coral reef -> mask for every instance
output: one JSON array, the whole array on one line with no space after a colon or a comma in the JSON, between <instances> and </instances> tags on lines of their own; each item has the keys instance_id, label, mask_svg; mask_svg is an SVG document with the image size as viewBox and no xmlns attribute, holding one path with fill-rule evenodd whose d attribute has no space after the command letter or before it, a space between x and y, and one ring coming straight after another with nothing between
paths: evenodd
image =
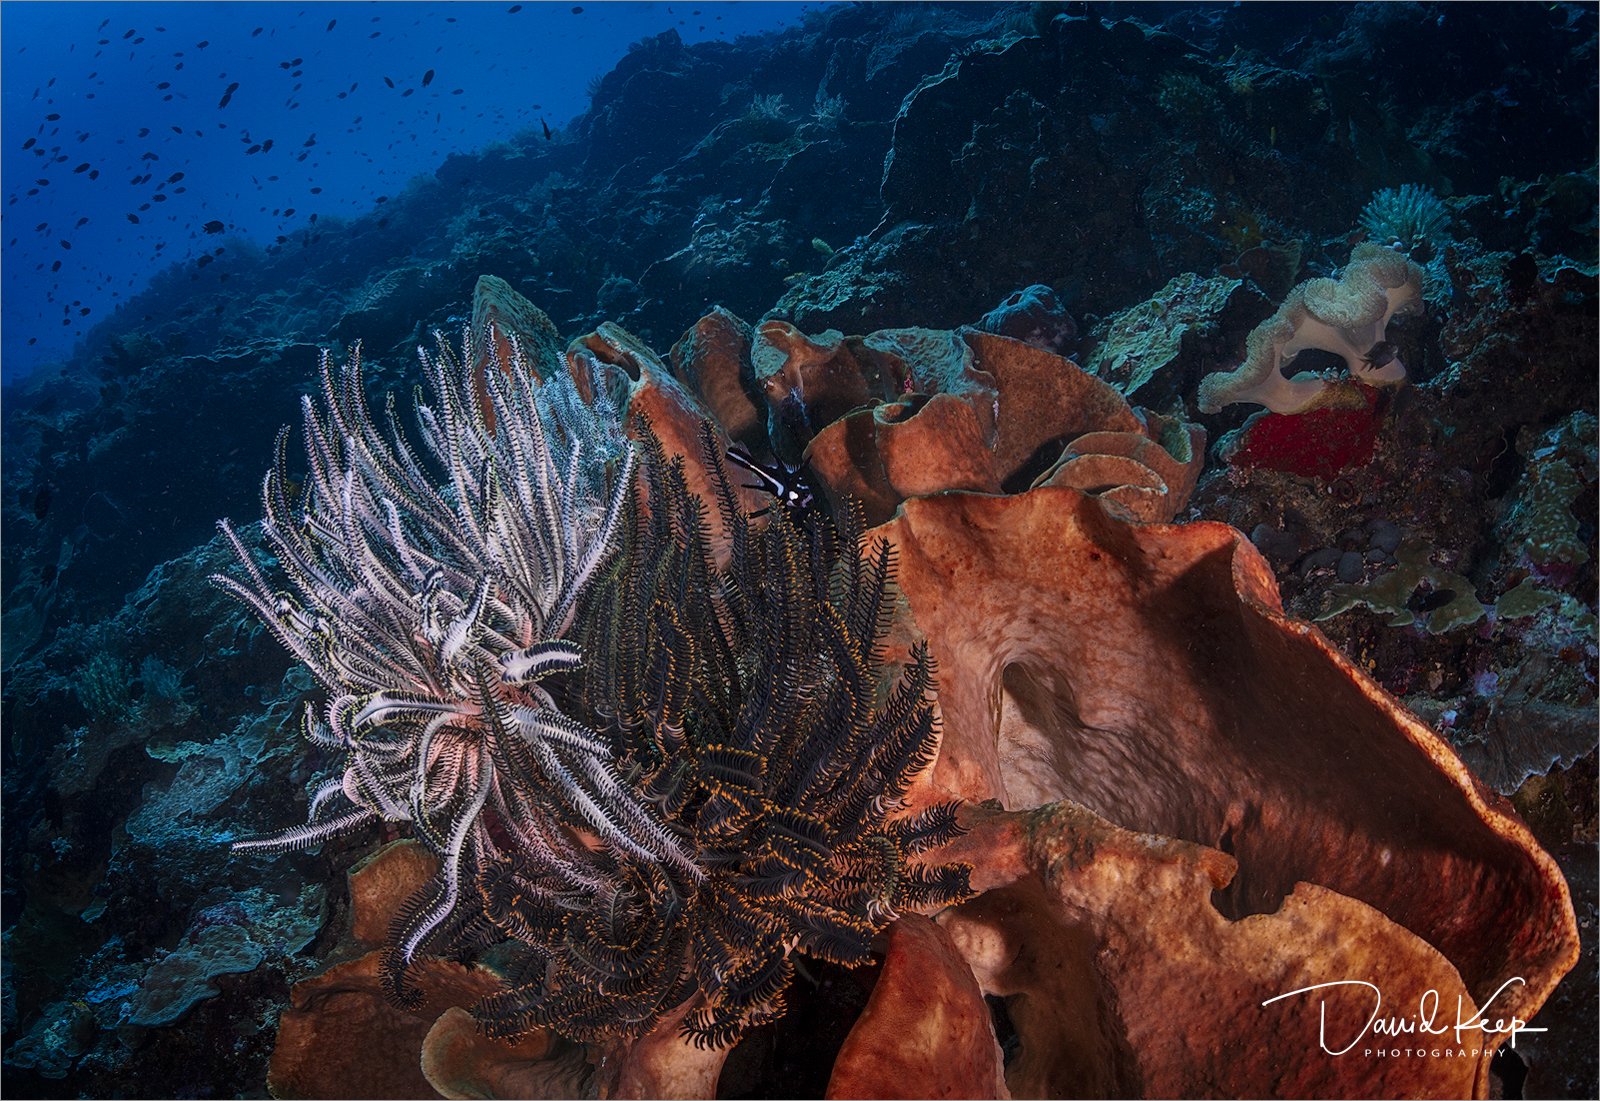
<instances>
[{"instance_id":1,"label":"coral reef","mask_svg":"<svg viewBox=\"0 0 1600 1101\"><path fill-rule=\"evenodd\" d=\"M1525 427L1518 435L1517 448L1524 460L1525 472L1502 526L1506 545L1540 575L1570 574L1590 558L1573 508L1580 499L1592 495L1596 480L1596 418L1579 410L1542 434Z\"/></svg>"},{"instance_id":2,"label":"coral reef","mask_svg":"<svg viewBox=\"0 0 1600 1101\"><path fill-rule=\"evenodd\" d=\"M1225 356L1227 348L1218 344L1221 333L1255 321L1251 313L1264 312L1265 300L1250 281L1221 275L1205 278L1187 273L1175 276L1151 298L1114 315L1095 333L1083 362L1086 371L1117 387L1127 397L1163 407L1191 389L1203 373L1201 363Z\"/></svg>"},{"instance_id":3,"label":"coral reef","mask_svg":"<svg viewBox=\"0 0 1600 1101\"><path fill-rule=\"evenodd\" d=\"M1287 17L1269 6L1090 9L830 6L781 36L689 46L670 33L640 44L595 86L590 112L547 139L537 128L445 163L368 215L159 272L62 367L5 389L3 468L4 1088L8 1095L353 1095L362 1077L394 1095L865 1094L895 1085L948 1094L1269 1092L1595 1096L1596 410L1595 13L1585 8L1366 5ZM394 791L360 778L390 736L369 722L346 747L306 750L297 718L334 701L209 574L250 575L213 519L255 513L261 462L309 387L322 431L334 423L315 365L329 339L364 340L362 399L412 388L423 333L477 333L450 384L490 440L506 395L570 378L575 415L612 403L608 471L579 462L603 520L626 455L635 456L613 541L564 636L501 646L489 597L474 653L571 644L589 660L505 690L531 711L536 688L608 746L619 736L598 673L626 668L636 694L665 676L636 653L614 662L601 611L627 608L680 665L728 669L708 628L691 654L670 616L706 613L656 586L748 593L767 616L825 571L833 583L890 536L898 566L873 692L822 692L835 708L880 707L936 659L934 762L902 791L904 822L960 796L960 838L899 859L905 868L972 864L973 900L880 912L851 936L869 960L850 970L799 951L775 1021L744 976L722 1002L694 976L677 1006L617 995L654 1024L581 1045L535 1026L515 1048L476 1034L471 1009L521 983L514 1008L536 1014L538 954L552 947L572 982L648 979L695 955L628 946L587 973L546 925L523 941L488 920L478 863L460 862L458 902L403 973L423 1004L398 1008L383 990L390 923L439 915L450 875L425 842L384 851L403 866L381 890L343 876L376 842L421 826L445 855L476 794L465 773L487 725L470 668L459 695L481 718L435 740L434 789L465 796L412 814L268 860L228 852L227 841L342 804ZM1332 279L1360 239L1410 245L1425 309L1291 360L1325 404L1296 414L1199 403L1200 384L1245 362L1251 331L1316 277ZM1392 974L1386 1008L1428 986L1481 1007L1508 967L1530 979L1511 999L1535 1025L1493 1060L1317 1063L1314 1002L1258 1003L1343 968ZM760 770L692 774L678 791L755 801L705 894L681 869L672 888L633 887L645 926L673 900L749 900L745 882L779 883L786 758ZM282 476L291 539L306 501L388 563L388 496L358 456L321 487L289 448ZM787 653L751 650L737 690L757 702L777 660L840 679L832 587ZM610 759L554 748L580 794L661 776L639 721ZM555 804L538 809L581 866L623 879L642 863ZM721 459L732 449L811 495L813 512L736 520L776 503ZM440 479L418 516L511 518ZM438 590L434 628L462 626L477 588L463 576ZM681 1030L697 1010L735 1021L732 1047L698 1048ZM440 641L379 632L443 688ZM784 898L740 965L755 970L800 907ZM709 835L647 800L640 809L686 852ZM580 896L572 944L595 956L595 910ZM467 832L504 852L511 839L492 808ZM831 892L845 842L830 837L812 872ZM961 627L988 592L1004 637ZM1407 375L1404 387L1364 387L1366 358ZM1581 957L1551 992L1573 946L1560 901L1570 887ZM815 734L810 702L780 678L778 694ZM400 520L406 547L428 545L427 520ZM315 610L287 579L289 626ZM422 615L408 587L374 604ZM876 530L850 536L852 498ZM1468 880L1512 916L1491 921ZM736 538L757 570L735 582ZM626 567L650 547L660 574ZM1330 997L1333 1024L1360 1007ZM893 832L874 810L862 836Z\"/></svg>"},{"instance_id":4,"label":"coral reef","mask_svg":"<svg viewBox=\"0 0 1600 1101\"><path fill-rule=\"evenodd\" d=\"M1430 189L1413 184L1406 184L1399 188L1379 191L1362 211L1358 220L1371 241L1426 260L1440 253L1446 241L1444 233L1451 220L1449 210Z\"/></svg>"},{"instance_id":5,"label":"coral reef","mask_svg":"<svg viewBox=\"0 0 1600 1101\"><path fill-rule=\"evenodd\" d=\"M1393 386L1407 379L1406 369L1387 333L1389 322L1394 316L1419 308L1422 285L1421 268L1390 249L1361 245L1352 252L1350 260L1337 279L1319 278L1295 287L1275 314L1249 334L1245 361L1233 371L1209 376L1199 386L1198 401L1201 412L1214 413L1233 403L1255 403L1277 414L1299 414L1315 409L1359 404L1359 394L1350 383L1334 384L1313 373L1284 374L1299 353L1313 349L1339 358L1351 378L1373 386Z\"/></svg>"},{"instance_id":6,"label":"coral reef","mask_svg":"<svg viewBox=\"0 0 1600 1101\"><path fill-rule=\"evenodd\" d=\"M1113 502L1060 485L1036 485L1013 496L939 490L941 479L961 479L962 436L947 436L906 458L921 486L882 528L883 549L845 569L887 580L890 544L898 550L904 603L894 643L912 662L884 715L908 714L928 686L924 645L945 670L937 701L944 728L932 770L901 768L886 793L926 809L879 835L945 845L980 894L966 903L966 880L884 900L882 918L908 903L944 908L944 936L897 925L889 943L913 942L949 980L932 1001L903 987L892 947L869 1005L841 1051L829 1092L875 1091L885 1018L896 1019L893 1059L928 1045L938 1087L990 1092L1000 1067L1012 1092L1054 1093L1090 1079L1104 1092L1188 1093L1222 1080L1224 1093L1260 1092L1287 1075L1306 1089L1328 1090L1330 1067L1309 1043L1302 1057L1209 1063L1171 1030L1190 1036L1200 1012L1172 1007L1173 989L1215 997L1220 974L1234 975L1227 1003L1205 1014L1209 1051L1230 1051L1249 1011L1307 984L1382 963L1389 989L1440 990L1527 1020L1576 957L1576 935L1563 877L1520 822L1491 803L1448 747L1307 627L1284 616L1265 564L1238 532L1220 525L1140 526ZM721 853L738 878L691 895L679 919L602 932L541 916L541 888L524 855L479 876L486 918L534 953L539 966L478 1009L491 1031L523 1034L536 1022L580 1039L621 1038L600 1088L619 1093L706 1094L723 1063L674 1038L681 1031L721 1047L780 1012L789 975L737 948L765 928L753 917L717 931L731 905L780 868L803 875L801 837L817 852L849 853L849 835L834 838L759 810L763 791L802 790L729 738L685 756L691 713L662 675L696 629L695 589L718 570L683 467L699 462L729 546L725 618L755 604L764 635L724 635L706 651L767 653L754 668L876 644L878 628L862 627L831 642L809 640L807 623L884 614L854 581L832 615L805 609L807 543L786 513L753 530L737 507L709 426L701 450L670 461L646 433L647 516L617 552L616 585L581 645L599 660L580 695L586 712L610 709L616 729L654 732L626 776L672 817L697 756L707 794L691 851ZM1443 1095L1485 1092L1497 1034L1476 1056L1438 1067L1368 1060L1338 1074L1338 1091ZM924 330L897 336L887 374L975 388L970 346ZM803 392L811 371L851 389L838 364L884 339L813 340L783 329L787 358L773 370ZM667 384L663 367L625 333L573 342L572 364L587 364L596 394L609 389L595 347L638 372L636 393ZM1003 1061L977 992L1007 999L1017 1052ZM1100 1048L1062 1033L1064 1019L1102 1020L1118 1004L1118 1039ZM844 934L800 925L800 948L853 963L866 948L827 948ZM1089 980L1072 982L1027 964L1050 945ZM645 975L682 975L717 960L720 978L677 987L653 985ZM871 664L805 678L819 687L877 680ZM706 700L700 721L730 731L744 709ZM1306 952L1336 931L1373 957ZM1229 686L1274 678L1288 688L1257 692L1241 712ZM709 682L677 670L683 686L714 682L742 692L748 675L731 666ZM1005 809L961 812L974 833L959 838L948 797ZM1283 1027L1311 1030L1315 1015L1306 1004L1285 1007ZM818 469L824 487L842 503L851 473ZM665 607L640 570L677 578ZM969 1019L956 1056L948 1033L925 1022ZM747 800L737 835L717 799ZM646 965L656 952L677 960L682 936L693 945L677 966ZM1117 400L1096 406L1112 422L1132 414ZM1507 912L1522 915L1514 935L1493 934ZM683 394L675 415L690 423L697 403ZM849 887L854 856L828 874ZM1337 1020L1357 1019L1354 1000L1339 1003ZM1153 663L1167 671L1158 684L1138 671ZM659 859L632 874L668 876ZM630 865L613 844L614 878ZM885 744L918 742L911 726ZM1113 944L1119 964L1093 963ZM803 740L783 757L810 759Z\"/></svg>"},{"instance_id":7,"label":"coral reef","mask_svg":"<svg viewBox=\"0 0 1600 1101\"><path fill-rule=\"evenodd\" d=\"M309 487L296 505L287 494L283 448L263 487L263 531L295 592L275 591L226 521L221 525L249 579L213 578L249 606L329 693L326 707L304 719L311 746L344 752L343 768L315 790L307 825L233 846L237 850L302 850L375 820L407 824L440 860L440 872L400 910L381 974L400 1007L414 1007L423 993L409 978L422 956L509 940L523 948L510 988L487 995L474 1011L491 1035L517 1037L540 1025L581 1041L636 1037L692 995L704 999L680 1023L697 1045L718 1049L782 1012L796 950L846 966L865 962L871 936L901 909L965 898L965 869L906 861L957 832L951 806L933 806L910 818L888 818L935 749L931 664L915 655L890 695L875 705L892 562L887 545L860 549L847 513L837 536L780 516L753 530L731 489L709 421L700 438L729 555L725 573L715 564L702 504L642 417L643 483L634 486L635 457L593 353L536 371L504 317L542 318L489 282L475 313L496 318L467 338L462 355L423 356L435 401L416 410L423 443L440 470L431 477L394 421L385 439L367 415L358 353L337 377L324 356L322 410L305 403ZM609 344L635 357L648 354L620 330Z\"/></svg>"},{"instance_id":8,"label":"coral reef","mask_svg":"<svg viewBox=\"0 0 1600 1101\"><path fill-rule=\"evenodd\" d=\"M1078 328L1052 289L1046 285L1035 284L1014 293L980 319L975 327L984 331L1013 338L1057 354L1065 354L1071 351L1078 337Z\"/></svg>"}]
</instances>

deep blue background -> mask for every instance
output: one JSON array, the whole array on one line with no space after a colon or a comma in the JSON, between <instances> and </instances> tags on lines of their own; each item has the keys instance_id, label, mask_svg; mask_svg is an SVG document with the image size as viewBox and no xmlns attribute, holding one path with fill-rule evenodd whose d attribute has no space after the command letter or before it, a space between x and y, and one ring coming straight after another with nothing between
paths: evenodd
<instances>
[{"instance_id":1,"label":"deep blue background","mask_svg":"<svg viewBox=\"0 0 1600 1101\"><path fill-rule=\"evenodd\" d=\"M686 42L730 38L792 24L809 4L725 3L17 3L0 6L0 187L5 195L0 367L9 381L68 353L75 341L167 264L194 260L235 235L266 245L326 217L362 214L453 152L472 150L544 122L558 130L588 105L588 81L607 71L641 37L674 28Z\"/></svg>"}]
</instances>

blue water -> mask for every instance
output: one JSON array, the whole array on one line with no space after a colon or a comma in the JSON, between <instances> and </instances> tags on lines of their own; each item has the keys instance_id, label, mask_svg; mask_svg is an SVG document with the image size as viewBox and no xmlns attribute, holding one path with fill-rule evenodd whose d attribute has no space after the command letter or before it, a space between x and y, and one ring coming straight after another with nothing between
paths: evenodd
<instances>
[{"instance_id":1,"label":"blue water","mask_svg":"<svg viewBox=\"0 0 1600 1101\"><path fill-rule=\"evenodd\" d=\"M588 81L609 70L633 41L672 28L687 42L734 38L791 24L810 5L789 3L462 3L11 3L0 7L0 182L5 196L0 369L9 381L68 354L75 342L167 265L194 261L238 236L266 246L312 227L320 217L361 215L454 152L468 151L542 124L558 130L588 105Z\"/></svg>"}]
</instances>

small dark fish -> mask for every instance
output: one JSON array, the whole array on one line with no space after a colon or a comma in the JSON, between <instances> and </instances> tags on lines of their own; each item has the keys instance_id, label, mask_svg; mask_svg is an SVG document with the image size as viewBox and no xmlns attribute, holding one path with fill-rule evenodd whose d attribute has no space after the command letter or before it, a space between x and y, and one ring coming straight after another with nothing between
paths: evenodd
<instances>
[{"instance_id":1,"label":"small dark fish","mask_svg":"<svg viewBox=\"0 0 1600 1101\"><path fill-rule=\"evenodd\" d=\"M389 76L384 76L383 79L386 86L392 89L396 86L393 81Z\"/></svg>"},{"instance_id":2,"label":"small dark fish","mask_svg":"<svg viewBox=\"0 0 1600 1101\"><path fill-rule=\"evenodd\" d=\"M544 118L541 118L541 124L543 131L543 135L546 141L552 140L553 135L551 130Z\"/></svg>"},{"instance_id":3,"label":"small dark fish","mask_svg":"<svg viewBox=\"0 0 1600 1101\"><path fill-rule=\"evenodd\" d=\"M571 14L575 15L579 15L583 13L584 9L582 6L575 6L571 8Z\"/></svg>"},{"instance_id":4,"label":"small dark fish","mask_svg":"<svg viewBox=\"0 0 1600 1101\"><path fill-rule=\"evenodd\" d=\"M140 220L137 214L130 213L126 215L129 222L135 224L139 224Z\"/></svg>"},{"instance_id":5,"label":"small dark fish","mask_svg":"<svg viewBox=\"0 0 1600 1101\"><path fill-rule=\"evenodd\" d=\"M213 220L203 224L202 229L209 234L214 234L222 232L225 228L224 223L219 220Z\"/></svg>"},{"instance_id":6,"label":"small dark fish","mask_svg":"<svg viewBox=\"0 0 1600 1101\"><path fill-rule=\"evenodd\" d=\"M327 31L331 31L336 26L337 20L332 18L328 23L325 29Z\"/></svg>"},{"instance_id":7,"label":"small dark fish","mask_svg":"<svg viewBox=\"0 0 1600 1101\"><path fill-rule=\"evenodd\" d=\"M264 27L256 27L251 33L252 38L260 35L264 31Z\"/></svg>"},{"instance_id":8,"label":"small dark fish","mask_svg":"<svg viewBox=\"0 0 1600 1101\"><path fill-rule=\"evenodd\" d=\"M32 147L36 144L37 139L33 137L29 137L22 145L22 149L26 150Z\"/></svg>"},{"instance_id":9,"label":"small dark fish","mask_svg":"<svg viewBox=\"0 0 1600 1101\"><path fill-rule=\"evenodd\" d=\"M421 81L421 86L424 87L428 86L432 82L436 70L430 69L423 74Z\"/></svg>"},{"instance_id":10,"label":"small dark fish","mask_svg":"<svg viewBox=\"0 0 1600 1101\"><path fill-rule=\"evenodd\" d=\"M515 14L520 12L523 6L520 4L515 4L508 8L507 14Z\"/></svg>"},{"instance_id":11,"label":"small dark fish","mask_svg":"<svg viewBox=\"0 0 1600 1101\"><path fill-rule=\"evenodd\" d=\"M1379 369L1396 360L1399 353L1399 346L1389 341L1382 341L1373 345L1362 361L1362 369L1370 371Z\"/></svg>"}]
</instances>

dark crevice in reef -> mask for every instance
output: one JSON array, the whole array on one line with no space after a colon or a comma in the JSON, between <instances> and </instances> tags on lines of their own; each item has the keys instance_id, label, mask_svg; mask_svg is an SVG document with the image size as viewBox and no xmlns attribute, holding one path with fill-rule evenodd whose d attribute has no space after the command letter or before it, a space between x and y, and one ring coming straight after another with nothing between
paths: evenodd
<instances>
[{"instance_id":1,"label":"dark crevice in reef","mask_svg":"<svg viewBox=\"0 0 1600 1101\"><path fill-rule=\"evenodd\" d=\"M819 1098L824 1095L835 1059L871 995L882 965L876 960L855 970L816 960L805 960L803 972L788 990L788 1012L777 1021L751 1030L733 1049L719 1079L717 1097L723 1101L766 1098Z\"/></svg>"}]
</instances>

